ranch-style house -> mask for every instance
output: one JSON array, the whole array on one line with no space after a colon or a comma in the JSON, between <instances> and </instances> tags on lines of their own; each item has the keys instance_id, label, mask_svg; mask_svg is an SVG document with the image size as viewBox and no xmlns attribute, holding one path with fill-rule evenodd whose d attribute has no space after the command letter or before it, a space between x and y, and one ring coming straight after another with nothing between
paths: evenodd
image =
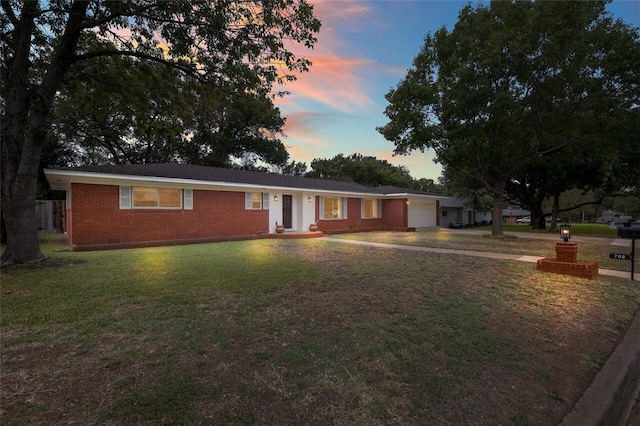
<instances>
[{"instance_id":1,"label":"ranch-style house","mask_svg":"<svg viewBox=\"0 0 640 426\"><path fill-rule=\"evenodd\" d=\"M421 228L439 226L439 196L421 191L388 186L372 187L355 183L183 164L165 163L158 164L120 165L46 169L45 174L52 189L66 191L66 228L72 250L87 250L176 244L283 236L306 236L345 232L384 230L412 231ZM276 225L284 226L284 233L278 235ZM318 231L313 233L309 231L311 224L317 225Z\"/></svg>"}]
</instances>

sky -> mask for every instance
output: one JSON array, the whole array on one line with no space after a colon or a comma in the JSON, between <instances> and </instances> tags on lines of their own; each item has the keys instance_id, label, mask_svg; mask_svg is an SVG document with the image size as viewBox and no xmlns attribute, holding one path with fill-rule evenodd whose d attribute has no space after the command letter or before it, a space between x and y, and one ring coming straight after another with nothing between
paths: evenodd
<instances>
[{"instance_id":1,"label":"sky","mask_svg":"<svg viewBox=\"0 0 640 426\"><path fill-rule=\"evenodd\" d=\"M441 167L433 162L433 152L415 151L409 156L393 156L394 145L377 132L375 128L389 123L384 111L389 102L383 97L405 77L422 45L426 34L433 33L444 26L451 31L457 20L458 12L469 2L454 0L309 0L314 6L315 16L323 22L314 50L296 50L296 54L309 58L313 64L308 72L299 74L296 81L288 84L283 88L292 94L275 101L286 121L282 142L287 146L291 160L309 165L314 158L332 158L339 154L347 156L357 153L378 158L397 166L405 166L415 179L425 178L437 180L441 173ZM640 0L615 0L607 7L613 16L635 26L640 26Z\"/></svg>"}]
</instances>

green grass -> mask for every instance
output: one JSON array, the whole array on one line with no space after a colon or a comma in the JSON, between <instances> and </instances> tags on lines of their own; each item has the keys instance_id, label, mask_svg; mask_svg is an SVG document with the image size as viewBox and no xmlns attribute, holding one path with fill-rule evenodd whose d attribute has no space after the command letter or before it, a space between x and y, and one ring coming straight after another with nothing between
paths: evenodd
<instances>
[{"instance_id":1,"label":"green grass","mask_svg":"<svg viewBox=\"0 0 640 426\"><path fill-rule=\"evenodd\" d=\"M559 237L555 239L539 239L534 237L516 236L508 232L520 232L517 227L525 225L513 225L513 228L504 229L507 234L497 237L487 234L488 230L480 228L472 228L471 231L481 231L486 233L482 235L464 232L449 232L436 229L405 233L391 232L377 232L333 235L337 238L361 240L384 243L400 244L458 250L466 250L526 255L555 258L555 244L561 241ZM591 261L597 261L600 268L631 272L631 262L612 259L608 256L613 252L630 254L631 250L630 245L623 247L611 245L611 235L600 241L578 243L578 260ZM635 271L640 271L640 256L637 256ZM636 243L636 251L640 250L640 246ZM626 241L631 245L631 240ZM593 234L589 236L598 236Z\"/></svg>"},{"instance_id":2,"label":"green grass","mask_svg":"<svg viewBox=\"0 0 640 426\"><path fill-rule=\"evenodd\" d=\"M601 366L640 307L640 288L629 280L601 276L592 281L540 272L527 263L363 247L317 240L266 240L83 253L55 252L61 241L51 237L42 246L51 259L34 267L15 267L1 270L2 391L0 401L2 425L53 424L558 424ZM491 239L480 236L462 238L451 235L429 237L443 246L486 247L507 251L545 249L520 238ZM371 233L358 236L398 241L428 237L422 233Z\"/></svg>"},{"instance_id":3,"label":"green grass","mask_svg":"<svg viewBox=\"0 0 640 426\"><path fill-rule=\"evenodd\" d=\"M617 237L617 228L611 229L608 224L588 223L572 223L571 226L572 235L581 236L589 236L613 238ZM533 229L531 225L527 224L505 224L503 228L505 232L531 232L538 233L549 232L550 228L548 223L545 230ZM490 227L480 227L477 229L483 229L490 230ZM559 230L560 224L557 225Z\"/></svg>"}]
</instances>

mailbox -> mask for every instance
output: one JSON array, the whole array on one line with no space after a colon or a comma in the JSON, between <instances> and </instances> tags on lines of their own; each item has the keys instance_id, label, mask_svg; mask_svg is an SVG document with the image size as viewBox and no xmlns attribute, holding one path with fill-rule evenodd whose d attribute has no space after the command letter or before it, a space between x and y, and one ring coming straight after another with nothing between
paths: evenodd
<instances>
[{"instance_id":1,"label":"mailbox","mask_svg":"<svg viewBox=\"0 0 640 426\"><path fill-rule=\"evenodd\" d=\"M618 237L632 239L632 250L630 255L631 265L631 280L634 280L635 264L635 245L636 239L640 239L640 225L630 222L625 222L623 227L618 227Z\"/></svg>"},{"instance_id":2,"label":"mailbox","mask_svg":"<svg viewBox=\"0 0 640 426\"><path fill-rule=\"evenodd\" d=\"M618 227L618 237L625 238L638 239L636 238L640 239L640 226L625 226L621 227Z\"/></svg>"}]
</instances>

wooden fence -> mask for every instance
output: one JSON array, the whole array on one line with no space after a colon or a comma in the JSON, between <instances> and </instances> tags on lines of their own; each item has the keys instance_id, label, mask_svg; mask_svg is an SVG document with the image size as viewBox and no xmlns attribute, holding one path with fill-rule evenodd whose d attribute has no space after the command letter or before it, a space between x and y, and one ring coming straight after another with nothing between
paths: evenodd
<instances>
[{"instance_id":1,"label":"wooden fence","mask_svg":"<svg viewBox=\"0 0 640 426\"><path fill-rule=\"evenodd\" d=\"M49 233L66 233L66 210L65 201L57 200L38 200L36 203L36 213L38 221L38 228L40 232Z\"/></svg>"}]
</instances>

